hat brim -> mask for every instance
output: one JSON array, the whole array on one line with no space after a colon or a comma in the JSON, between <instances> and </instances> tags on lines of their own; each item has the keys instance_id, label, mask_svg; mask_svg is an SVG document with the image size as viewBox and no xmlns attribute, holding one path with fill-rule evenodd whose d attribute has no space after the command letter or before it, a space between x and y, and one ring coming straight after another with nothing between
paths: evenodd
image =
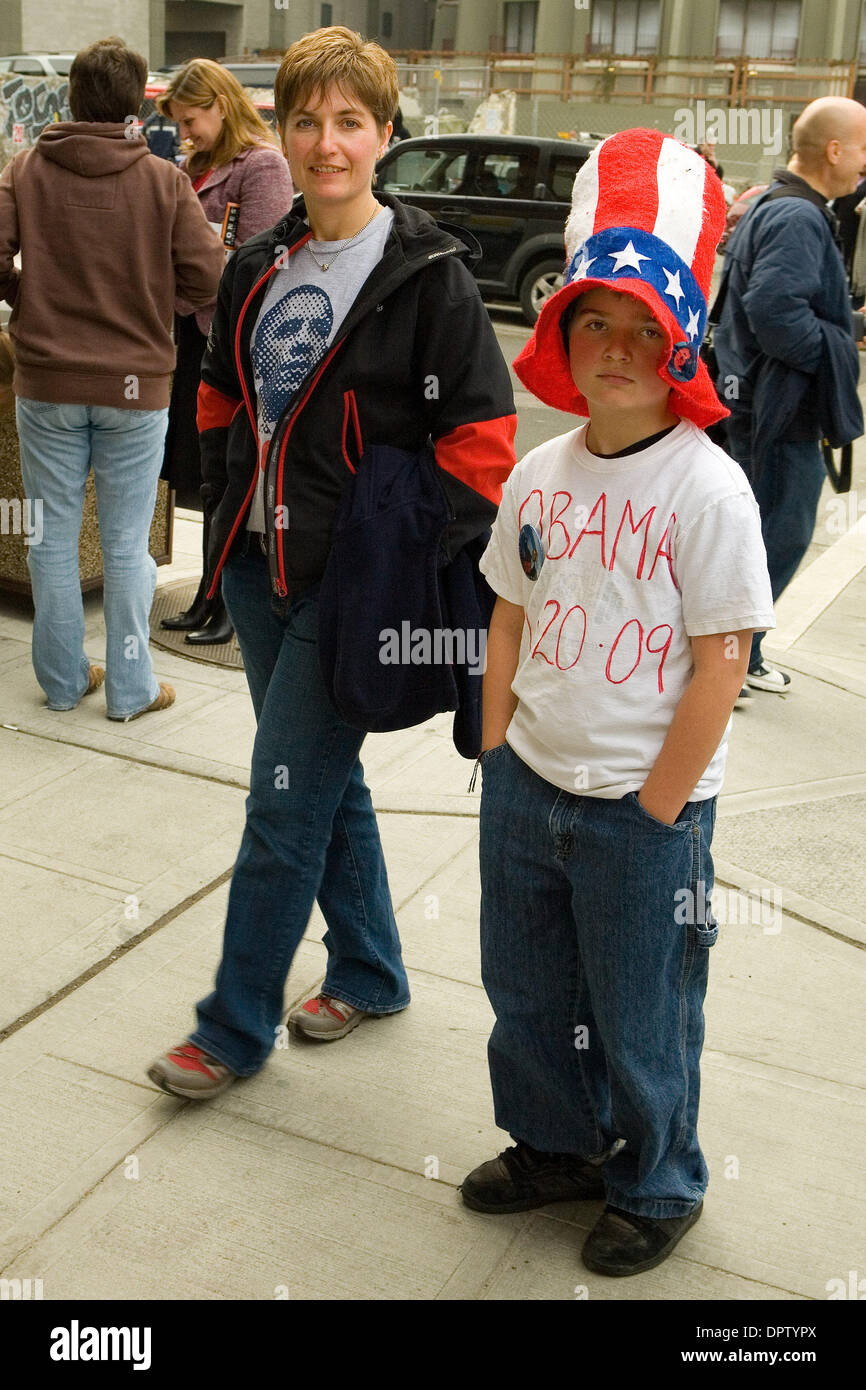
<instances>
[{"instance_id":1,"label":"hat brim","mask_svg":"<svg viewBox=\"0 0 866 1390\"><path fill-rule=\"evenodd\" d=\"M513 362L515 373L526 388L544 403L558 410L586 417L590 415L590 405L574 383L560 328L562 313L574 299L596 287L627 294L645 304L666 335L666 350L657 375L672 388L668 406L672 412L704 429L728 416L730 412L720 401L703 359L699 359L696 374L690 382L676 381L666 369L675 343L682 340L682 330L671 312L653 287L638 279L594 279L590 277L563 286L544 303L530 338Z\"/></svg>"}]
</instances>

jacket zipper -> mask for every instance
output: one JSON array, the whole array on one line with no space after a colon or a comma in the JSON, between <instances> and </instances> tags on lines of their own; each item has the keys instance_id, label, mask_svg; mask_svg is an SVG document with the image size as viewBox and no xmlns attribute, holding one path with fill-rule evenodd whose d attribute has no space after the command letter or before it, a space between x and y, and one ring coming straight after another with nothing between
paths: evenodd
<instances>
[{"instance_id":1,"label":"jacket zipper","mask_svg":"<svg viewBox=\"0 0 866 1390\"><path fill-rule=\"evenodd\" d=\"M274 592L281 598L287 597L288 591L285 576L284 528L276 528L276 496L282 497L285 453L289 438L296 422L323 373L344 342L343 337L330 350L314 371L302 399L280 418L269 445L266 459L264 485L266 504L264 509L270 576ZM277 457L277 471L275 480L271 481L271 471L275 453ZM272 513L274 517L273 529L269 529L269 518ZM304 388L303 384L294 398L296 402Z\"/></svg>"},{"instance_id":2,"label":"jacket zipper","mask_svg":"<svg viewBox=\"0 0 866 1390\"><path fill-rule=\"evenodd\" d=\"M211 585L206 596L210 598L215 595L220 576L243 517L248 509L255 491L259 468L260 443L256 416L252 406L240 352L241 331L246 313L251 300L276 270L282 268L275 262L255 283L250 290L239 313L234 342L234 354L236 370L255 443L255 463L251 482L241 506L231 528L217 564ZM287 252L291 255L302 246L313 233L309 232Z\"/></svg>"},{"instance_id":3,"label":"jacket zipper","mask_svg":"<svg viewBox=\"0 0 866 1390\"><path fill-rule=\"evenodd\" d=\"M363 455L364 450L356 399L354 390L344 391L344 411L341 443L344 460L350 472L354 475L358 471L350 457L348 449L348 432L350 419L354 428L356 455L359 461Z\"/></svg>"}]
</instances>

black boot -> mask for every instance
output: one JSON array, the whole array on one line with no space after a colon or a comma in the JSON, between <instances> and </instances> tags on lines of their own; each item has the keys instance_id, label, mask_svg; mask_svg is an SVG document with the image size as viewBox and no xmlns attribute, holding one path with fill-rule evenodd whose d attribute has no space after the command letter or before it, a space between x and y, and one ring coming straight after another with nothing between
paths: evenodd
<instances>
[{"instance_id":1,"label":"black boot","mask_svg":"<svg viewBox=\"0 0 866 1390\"><path fill-rule=\"evenodd\" d=\"M212 606L211 602L206 597L206 583L203 575L193 601L189 608L180 612L173 616L162 619L160 624L161 628L169 630L192 630L202 627L208 620Z\"/></svg>"},{"instance_id":2,"label":"black boot","mask_svg":"<svg viewBox=\"0 0 866 1390\"><path fill-rule=\"evenodd\" d=\"M191 645L215 645L229 642L234 634L234 628L225 608L222 597L219 592L212 601L210 617L202 628L185 633L184 642Z\"/></svg>"},{"instance_id":3,"label":"black boot","mask_svg":"<svg viewBox=\"0 0 866 1390\"><path fill-rule=\"evenodd\" d=\"M173 616L162 619L160 625L162 629L191 631L203 628L208 622L214 610L214 601L206 598L207 582L206 584L209 531L209 522L206 514L203 519L203 558L202 577L192 603L189 608Z\"/></svg>"}]
</instances>

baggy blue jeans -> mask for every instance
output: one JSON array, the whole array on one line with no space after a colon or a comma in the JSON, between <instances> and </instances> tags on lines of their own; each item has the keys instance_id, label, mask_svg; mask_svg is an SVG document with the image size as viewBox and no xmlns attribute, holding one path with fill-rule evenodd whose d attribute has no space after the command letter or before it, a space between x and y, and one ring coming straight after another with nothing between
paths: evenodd
<instances>
[{"instance_id":1,"label":"baggy blue jeans","mask_svg":"<svg viewBox=\"0 0 866 1390\"><path fill-rule=\"evenodd\" d=\"M827 474L818 441L781 441L773 446L761 468L756 471L751 454L751 421L749 417L733 416L726 422L731 455L740 463L751 485L760 511L762 530L774 603L793 578L811 542L815 526L818 504ZM754 632L749 668L753 672L762 664L761 643L766 632Z\"/></svg>"},{"instance_id":2,"label":"baggy blue jeans","mask_svg":"<svg viewBox=\"0 0 866 1390\"><path fill-rule=\"evenodd\" d=\"M148 549L169 410L130 410L106 406L61 404L18 398L15 409L26 497L43 509L42 539L29 547L27 560L35 610L32 651L34 672L52 710L73 710L88 687L90 661L84 653L85 622L79 575L79 541L86 481L93 467L103 561L106 638L106 707L110 718L125 718L146 708L159 694L149 649L149 617L156 581L156 564Z\"/></svg>"},{"instance_id":3,"label":"baggy blue jeans","mask_svg":"<svg viewBox=\"0 0 866 1390\"><path fill-rule=\"evenodd\" d=\"M602 1166L608 1203L653 1218L684 1216L702 1199L709 1177L696 1131L709 950L719 931L707 907L714 877L710 849L716 799L688 803L672 827L648 815L633 792L614 801L564 792L535 774L505 743L483 754L480 829L482 979L497 1019L487 1047L497 1125L537 1149L600 1159L624 1141Z\"/></svg>"},{"instance_id":4,"label":"baggy blue jeans","mask_svg":"<svg viewBox=\"0 0 866 1390\"><path fill-rule=\"evenodd\" d=\"M401 1011L409 1003L409 991L377 824L359 755L365 734L343 723L328 701L318 666L316 590L297 596L283 619L271 605L267 563L255 538L246 553L232 556L223 570L223 596L238 637L257 720L244 834L231 881L222 955L214 991L197 1005L198 1027L190 1039L241 1076L259 1071L275 1043L282 1016L284 985L316 899L326 920L327 971L323 991L372 1015Z\"/></svg>"}]
</instances>

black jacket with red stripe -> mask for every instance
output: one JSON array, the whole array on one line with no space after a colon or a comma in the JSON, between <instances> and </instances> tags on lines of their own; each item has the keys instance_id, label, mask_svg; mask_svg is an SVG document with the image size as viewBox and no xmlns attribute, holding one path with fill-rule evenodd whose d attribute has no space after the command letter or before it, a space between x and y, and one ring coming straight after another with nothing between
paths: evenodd
<instances>
[{"instance_id":1,"label":"black jacket with red stripe","mask_svg":"<svg viewBox=\"0 0 866 1390\"><path fill-rule=\"evenodd\" d=\"M301 385L279 419L266 455L264 509L273 595L284 600L321 579L325 569L335 514L344 487L367 444L388 445L415 452L432 439L440 478L453 514L442 541L448 559L493 523L504 483L515 463L513 444L516 421L510 377L476 284L463 260L472 256L466 245L423 212L379 191L374 195L395 213L382 258L362 288L326 354ZM255 488L258 452L256 400L250 352L252 332L271 276L310 236L301 198L282 222L246 241L231 257L220 282L217 307L203 360L198 405L205 510L211 521L208 560L209 593L214 593L220 571L233 547L239 544Z\"/></svg>"}]
</instances>

